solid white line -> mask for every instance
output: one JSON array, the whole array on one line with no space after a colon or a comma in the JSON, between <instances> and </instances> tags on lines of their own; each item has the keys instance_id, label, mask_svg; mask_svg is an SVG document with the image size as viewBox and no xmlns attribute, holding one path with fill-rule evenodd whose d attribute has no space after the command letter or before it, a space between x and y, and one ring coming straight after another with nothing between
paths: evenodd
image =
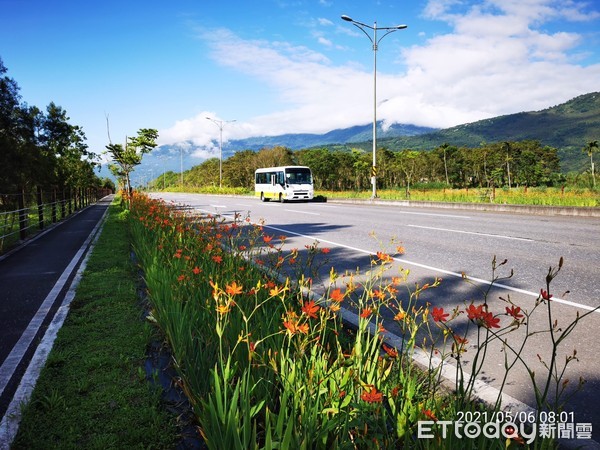
<instances>
[{"instance_id":1,"label":"solid white line","mask_svg":"<svg viewBox=\"0 0 600 450\"><path fill-rule=\"evenodd\" d=\"M476 235L490 237L524 241L528 241L532 242L534 239L515 237L502 235L483 233L477 232L473 232L461 230L457 230L442 228L424 226L414 225L409 224L408 227L418 228L439 231Z\"/></svg>"},{"instance_id":2,"label":"solid white line","mask_svg":"<svg viewBox=\"0 0 600 450\"><path fill-rule=\"evenodd\" d=\"M396 211L396 213L401 214L421 215L428 216L430 216L452 218L471 219L471 216L453 215L448 214L430 213L417 212L407 211Z\"/></svg>"},{"instance_id":3,"label":"solid white line","mask_svg":"<svg viewBox=\"0 0 600 450\"><path fill-rule=\"evenodd\" d=\"M225 208L228 206L224 205L215 205L211 204L210 206L214 208Z\"/></svg>"},{"instance_id":4,"label":"solid white line","mask_svg":"<svg viewBox=\"0 0 600 450\"><path fill-rule=\"evenodd\" d=\"M319 213L304 211L289 209L284 209L284 211L293 212L302 214L315 215L320 216L321 214Z\"/></svg>"}]
</instances>

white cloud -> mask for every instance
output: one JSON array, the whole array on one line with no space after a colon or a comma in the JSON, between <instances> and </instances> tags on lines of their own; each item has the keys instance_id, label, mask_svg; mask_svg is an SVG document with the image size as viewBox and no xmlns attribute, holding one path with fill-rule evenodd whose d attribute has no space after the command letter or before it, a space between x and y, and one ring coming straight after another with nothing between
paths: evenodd
<instances>
[{"instance_id":1,"label":"white cloud","mask_svg":"<svg viewBox=\"0 0 600 450\"><path fill-rule=\"evenodd\" d=\"M445 21L454 30L450 33L434 36L420 44L404 49L397 59L405 64L406 72L394 74L378 72L378 98L385 101L378 107L378 119L391 123L397 122L436 127L447 127L498 115L544 108L597 89L600 76L600 64L585 67L575 64L576 56L571 55L583 38L575 32L549 32L540 26L549 20L585 20L583 3L548 0L491 0L473 5L456 0L430 0L424 11L424 17ZM271 113L249 119L224 130L224 139L303 132L324 132L337 128L368 123L372 120L372 69L351 62L337 66L324 54L303 46L296 46L286 42L272 42L242 39L227 29L205 31L200 37L210 45L212 58L222 65L269 87L284 107ZM202 112L195 117L179 121L167 130L161 131L161 140L166 143L189 140L200 146L213 147L218 131L205 117L216 113ZM317 37L321 44L329 48L335 46L341 54L342 47L320 33Z\"/></svg>"}]
</instances>

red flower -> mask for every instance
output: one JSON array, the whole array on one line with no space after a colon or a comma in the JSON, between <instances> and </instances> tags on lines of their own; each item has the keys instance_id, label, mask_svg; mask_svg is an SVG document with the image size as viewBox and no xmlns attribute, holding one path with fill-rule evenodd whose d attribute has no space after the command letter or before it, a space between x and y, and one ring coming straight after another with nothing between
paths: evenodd
<instances>
[{"instance_id":1,"label":"red flower","mask_svg":"<svg viewBox=\"0 0 600 450\"><path fill-rule=\"evenodd\" d=\"M512 316L513 318L517 320L523 317L524 317L523 314L520 313L521 309L520 307L517 307L513 305L513 306L510 307L506 307L506 311L508 315Z\"/></svg>"},{"instance_id":2,"label":"red flower","mask_svg":"<svg viewBox=\"0 0 600 450\"><path fill-rule=\"evenodd\" d=\"M444 308L440 308L434 307L432 312L432 316L435 322L444 322L446 321L449 314L444 312Z\"/></svg>"},{"instance_id":3,"label":"red flower","mask_svg":"<svg viewBox=\"0 0 600 450\"><path fill-rule=\"evenodd\" d=\"M496 317L495 318L491 312L487 312L483 318L484 322L484 325L488 328L500 328L499 321L500 323L500 319Z\"/></svg>"},{"instance_id":4,"label":"red flower","mask_svg":"<svg viewBox=\"0 0 600 450\"><path fill-rule=\"evenodd\" d=\"M373 386L367 386L364 391L361 395L361 399L366 402L371 403L382 402L383 398L383 394L382 393L377 391L377 389Z\"/></svg>"},{"instance_id":5,"label":"red flower","mask_svg":"<svg viewBox=\"0 0 600 450\"><path fill-rule=\"evenodd\" d=\"M200 274L202 271L203 270L198 267L194 267L192 270L192 272L196 275Z\"/></svg>"},{"instance_id":6,"label":"red flower","mask_svg":"<svg viewBox=\"0 0 600 450\"><path fill-rule=\"evenodd\" d=\"M219 264L222 262L222 257L219 255L215 255L217 256L213 256L212 259L215 262Z\"/></svg>"},{"instance_id":7,"label":"red flower","mask_svg":"<svg viewBox=\"0 0 600 450\"><path fill-rule=\"evenodd\" d=\"M330 249L328 248L322 248L321 251L323 254L326 254L330 253Z\"/></svg>"},{"instance_id":8,"label":"red flower","mask_svg":"<svg viewBox=\"0 0 600 450\"><path fill-rule=\"evenodd\" d=\"M308 316L312 318L317 318L317 312L319 311L320 307L316 305L315 306L315 302L311 300L310 302L304 302L304 304L302 308L302 312L306 314Z\"/></svg>"},{"instance_id":9,"label":"red flower","mask_svg":"<svg viewBox=\"0 0 600 450\"><path fill-rule=\"evenodd\" d=\"M550 301L553 296L543 289L540 290L540 295L542 298L542 299Z\"/></svg>"},{"instance_id":10,"label":"red flower","mask_svg":"<svg viewBox=\"0 0 600 450\"><path fill-rule=\"evenodd\" d=\"M477 320L482 318L484 313L483 310L483 305L480 305L476 307L472 304L466 309L466 310L468 318L472 320Z\"/></svg>"},{"instance_id":11,"label":"red flower","mask_svg":"<svg viewBox=\"0 0 600 450\"><path fill-rule=\"evenodd\" d=\"M367 318L372 314L372 310L369 308L364 308L360 315L361 318Z\"/></svg>"}]
</instances>

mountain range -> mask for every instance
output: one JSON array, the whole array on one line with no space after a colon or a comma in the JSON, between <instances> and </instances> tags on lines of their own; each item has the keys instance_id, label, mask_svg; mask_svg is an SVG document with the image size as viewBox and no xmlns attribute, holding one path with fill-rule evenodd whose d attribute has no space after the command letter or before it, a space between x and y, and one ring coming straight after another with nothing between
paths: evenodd
<instances>
[{"instance_id":1,"label":"mountain range","mask_svg":"<svg viewBox=\"0 0 600 450\"><path fill-rule=\"evenodd\" d=\"M378 147L384 147L394 151L405 149L431 150L445 143L461 147L477 147L483 143L529 140L537 140L546 145L557 148L563 172L584 170L589 164L589 159L582 150L588 142L600 140L600 92L594 92L576 97L564 103L538 111L522 112L486 119L445 129L438 129L405 124L394 124L385 128L378 122ZM276 136L255 137L223 142L223 160L240 150L256 150L278 146L283 146L295 150L318 147L341 150L357 149L372 150L372 123L332 131L322 134L287 134ZM201 163L202 159L189 156L197 149L189 142L182 146L160 146L144 157L142 164L133 175L141 181L154 178L164 171L180 172Z\"/></svg>"}]
</instances>

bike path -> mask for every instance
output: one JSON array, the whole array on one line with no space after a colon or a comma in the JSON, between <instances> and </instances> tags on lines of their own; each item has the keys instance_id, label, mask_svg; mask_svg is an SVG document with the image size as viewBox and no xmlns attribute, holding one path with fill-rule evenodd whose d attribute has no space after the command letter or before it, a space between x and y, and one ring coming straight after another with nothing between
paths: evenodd
<instances>
[{"instance_id":1,"label":"bike path","mask_svg":"<svg viewBox=\"0 0 600 450\"><path fill-rule=\"evenodd\" d=\"M100 223L112 200L112 195L86 208L33 239L17 250L0 259L0 418L3 417L32 356L55 312L61 304L80 265L86 254L94 234L98 231Z\"/></svg>"}]
</instances>

